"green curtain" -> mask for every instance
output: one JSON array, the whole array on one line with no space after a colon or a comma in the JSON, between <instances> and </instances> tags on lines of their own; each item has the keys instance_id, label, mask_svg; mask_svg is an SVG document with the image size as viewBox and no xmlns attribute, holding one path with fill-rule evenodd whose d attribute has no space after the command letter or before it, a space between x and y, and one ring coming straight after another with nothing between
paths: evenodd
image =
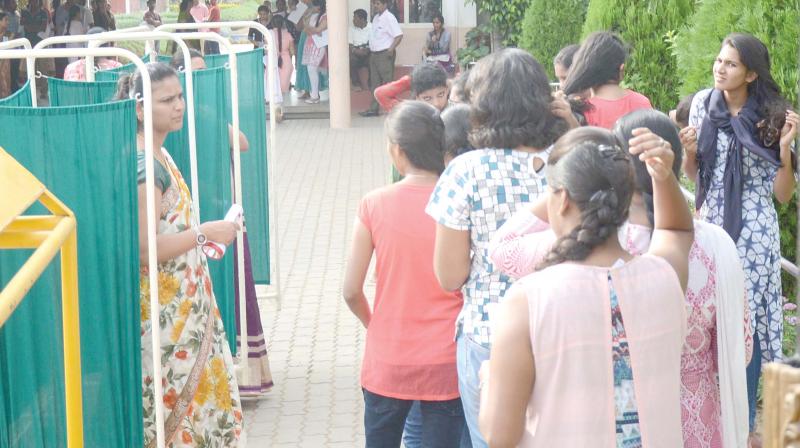
<instances>
[{"instance_id":1,"label":"green curtain","mask_svg":"<svg viewBox=\"0 0 800 448\"><path fill-rule=\"evenodd\" d=\"M252 265L255 282L259 284L270 284L269 218L268 205L269 194L267 181L268 177L266 148L267 140L267 123L264 96L264 83L263 48L258 48L250 51L237 53L240 129L247 137L249 144L249 151L241 153L242 186L244 198L243 203L245 214L252 259ZM224 66L228 61L228 55L206 55L206 64L210 67ZM228 81L225 85L225 107L230 117L230 85Z\"/></svg>"},{"instance_id":2,"label":"green curtain","mask_svg":"<svg viewBox=\"0 0 800 448\"><path fill-rule=\"evenodd\" d=\"M70 106L79 105L98 104L111 101L116 92L117 83L113 81L92 82L78 81L66 81L61 79L49 77L48 80L49 97L51 106Z\"/></svg>"},{"instance_id":3,"label":"green curtain","mask_svg":"<svg viewBox=\"0 0 800 448\"><path fill-rule=\"evenodd\" d=\"M127 74L132 73L137 69L134 63L129 63L122 66L111 69L106 70L102 70L95 73L95 81L117 81L123 74ZM143 61L144 59L147 63L147 59L143 57Z\"/></svg>"},{"instance_id":4,"label":"green curtain","mask_svg":"<svg viewBox=\"0 0 800 448\"><path fill-rule=\"evenodd\" d=\"M139 282L136 162L136 118L133 100L98 105L46 108L0 107L0 120L4 128L26 130L19 132L0 132L0 145L26 167L75 213L78 223L78 243L84 437L86 447L141 447L143 441L141 388ZM56 262L46 271L0 332L0 447L65 447L65 427L59 269ZM8 281L31 251L0 251L0 285ZM44 210L39 206L31 208L30 213L40 213Z\"/></svg>"},{"instance_id":5,"label":"green curtain","mask_svg":"<svg viewBox=\"0 0 800 448\"><path fill-rule=\"evenodd\" d=\"M16 92L9 96L5 98L0 99L0 106L7 106L30 107L32 104L30 82L26 80L26 83Z\"/></svg>"},{"instance_id":6,"label":"green curtain","mask_svg":"<svg viewBox=\"0 0 800 448\"><path fill-rule=\"evenodd\" d=\"M193 72L198 170L201 222L223 219L232 204L231 186L230 155L227 126L228 120L224 103L227 97L224 96L227 77L225 69L221 67ZM230 247L221 260L209 260L209 267L217 302L232 352L236 354L236 335L233 251ZM164 144L177 165L190 188L192 184L188 134L188 112L184 117L184 126L180 131L171 133ZM185 85L185 74L180 72L181 83Z\"/></svg>"}]
</instances>

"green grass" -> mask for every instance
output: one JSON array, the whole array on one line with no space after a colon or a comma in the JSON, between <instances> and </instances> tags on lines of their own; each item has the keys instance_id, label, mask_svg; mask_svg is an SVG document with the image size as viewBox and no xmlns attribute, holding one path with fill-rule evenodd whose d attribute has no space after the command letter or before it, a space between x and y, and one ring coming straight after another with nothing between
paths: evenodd
<instances>
[{"instance_id":1,"label":"green grass","mask_svg":"<svg viewBox=\"0 0 800 448\"><path fill-rule=\"evenodd\" d=\"M239 4L237 3L220 3L222 21L229 21L252 20L256 17L258 6L262 3L252 0L247 0ZM132 14L120 14L115 16L118 29L134 27L141 24L144 12ZM178 14L177 4L171 4L168 10L160 14L164 23L176 23ZM144 42L120 42L116 46L130 50L139 55L143 54L144 50Z\"/></svg>"}]
</instances>

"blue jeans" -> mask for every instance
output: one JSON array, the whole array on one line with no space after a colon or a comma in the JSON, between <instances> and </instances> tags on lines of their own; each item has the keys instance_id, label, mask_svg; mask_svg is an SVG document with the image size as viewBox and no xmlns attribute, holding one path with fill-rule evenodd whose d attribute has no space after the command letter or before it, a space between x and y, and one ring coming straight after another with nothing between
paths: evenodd
<instances>
[{"instance_id":1,"label":"blue jeans","mask_svg":"<svg viewBox=\"0 0 800 448\"><path fill-rule=\"evenodd\" d=\"M399 448L407 415L415 401L411 400L405 400L382 396L363 389L365 405L365 432L367 448ZM422 433L421 444L426 448L460 448L463 435L465 431L464 414L460 398L446 401L419 401L422 420Z\"/></svg>"},{"instance_id":2,"label":"blue jeans","mask_svg":"<svg viewBox=\"0 0 800 448\"><path fill-rule=\"evenodd\" d=\"M422 448L422 418L420 402L415 400L406 419L403 435L403 444L405 448Z\"/></svg>"},{"instance_id":3,"label":"blue jeans","mask_svg":"<svg viewBox=\"0 0 800 448\"><path fill-rule=\"evenodd\" d=\"M753 336L753 350L750 364L746 367L746 374L749 414L749 422L750 432L754 432L755 428L755 423L757 400L757 395L761 371L762 361L762 355L759 338L757 332Z\"/></svg>"},{"instance_id":4,"label":"blue jeans","mask_svg":"<svg viewBox=\"0 0 800 448\"><path fill-rule=\"evenodd\" d=\"M482 362L489 360L490 350L473 341L469 336L461 334L457 340L457 365L459 386L466 422L470 435L472 446L476 448L488 448L488 445L480 433L478 421L480 400L479 379L478 375Z\"/></svg>"}]
</instances>

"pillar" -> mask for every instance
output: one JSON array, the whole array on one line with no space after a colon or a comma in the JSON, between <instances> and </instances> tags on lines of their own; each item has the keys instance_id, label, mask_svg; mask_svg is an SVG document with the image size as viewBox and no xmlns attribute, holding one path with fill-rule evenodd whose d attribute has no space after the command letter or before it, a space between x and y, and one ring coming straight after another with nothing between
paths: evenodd
<instances>
[{"instance_id":1,"label":"pillar","mask_svg":"<svg viewBox=\"0 0 800 448\"><path fill-rule=\"evenodd\" d=\"M332 129L340 129L349 128L351 124L350 86L349 65L349 55L348 32L349 27L348 4L346 0L328 1L327 19L328 23L328 51L329 71L330 125Z\"/></svg>"}]
</instances>

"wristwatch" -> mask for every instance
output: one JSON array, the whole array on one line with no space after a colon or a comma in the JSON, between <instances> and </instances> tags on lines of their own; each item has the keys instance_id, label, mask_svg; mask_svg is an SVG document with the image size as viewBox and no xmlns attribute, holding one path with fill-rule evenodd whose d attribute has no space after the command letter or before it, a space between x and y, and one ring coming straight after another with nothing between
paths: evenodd
<instances>
[{"instance_id":1,"label":"wristwatch","mask_svg":"<svg viewBox=\"0 0 800 448\"><path fill-rule=\"evenodd\" d=\"M205 245L208 241L208 239L206 235L199 230L199 228L195 228L196 236L196 243L197 247L201 247Z\"/></svg>"}]
</instances>

